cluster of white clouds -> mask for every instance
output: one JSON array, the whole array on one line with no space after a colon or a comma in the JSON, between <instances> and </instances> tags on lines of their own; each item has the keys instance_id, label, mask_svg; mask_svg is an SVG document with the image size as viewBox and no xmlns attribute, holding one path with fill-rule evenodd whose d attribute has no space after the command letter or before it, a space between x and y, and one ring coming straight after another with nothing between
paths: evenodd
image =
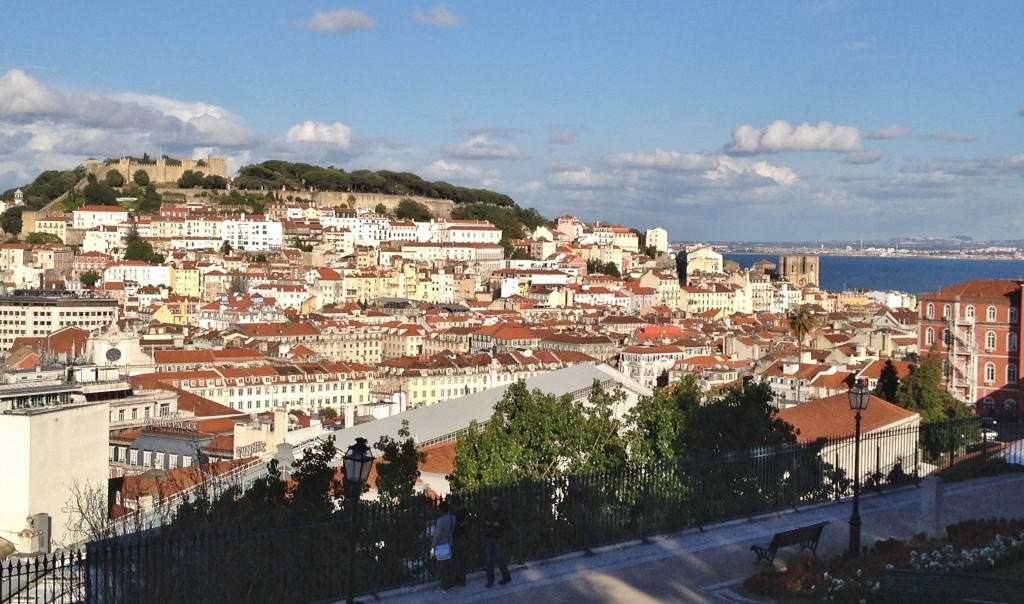
<instances>
[{"instance_id":1,"label":"cluster of white clouds","mask_svg":"<svg viewBox=\"0 0 1024 604\"><path fill-rule=\"evenodd\" d=\"M870 170L892 150L865 147L865 140L883 147L900 138L918 143L971 143L978 137L950 129L915 135L900 123L869 131L828 121L795 124L779 119L761 128L746 123L735 129L730 142L713 151L692 152L660 148L642 151L608 152L581 161L578 154L601 152L577 149L579 126L553 125L540 133L516 128L468 128L455 131L455 142L432 148L410 148L400 143L359 137L351 126L341 121L299 120L276 137L252 128L230 110L213 104L132 93L105 95L57 90L18 68L0 74L0 183L9 186L26 182L43 170L70 168L90 156L100 158L147 152L189 157L227 155L232 171L244 164L273 158L371 169L412 170L429 179L490 188L517 196L526 206L544 202L541 211L575 211L592 218L610 218L632 224L655 223L674 208L714 208L719 218L743 221L771 206L773 215L809 215L825 209L850 217L874 217L882 225L893 203L930 213L921 220L960 222L966 218L954 210L980 191L991 193L995 185L1024 181L1024 154L986 157L894 158ZM346 31L374 25L351 10L316 14L306 26L324 31ZM464 22L442 5L415 17L419 22L451 26ZM1005 225L1014 224L1013 205L1006 202ZM531 138L537 145L550 145L542 153L523 141ZM834 163L836 168L821 170L822 161ZM815 152L825 159L805 160Z\"/></svg>"},{"instance_id":2,"label":"cluster of white clouds","mask_svg":"<svg viewBox=\"0 0 1024 604\"><path fill-rule=\"evenodd\" d=\"M376 22L368 13L349 9L336 9L329 11L316 11L310 19L297 21L298 27L317 32L341 34L364 29L369 29L376 26ZM418 24L442 27L458 27L464 25L467 19L450 11L444 2L433 7L426 12L416 8L412 14L412 20Z\"/></svg>"},{"instance_id":3,"label":"cluster of white clouds","mask_svg":"<svg viewBox=\"0 0 1024 604\"><path fill-rule=\"evenodd\" d=\"M736 153L773 153L787 151L830 151L847 153L860 151L863 147L863 138L859 129L851 126L834 125L826 120L814 125L805 122L795 127L783 120L776 120L763 130L749 125L742 125L734 131L732 144L727 147L728 151Z\"/></svg>"}]
</instances>

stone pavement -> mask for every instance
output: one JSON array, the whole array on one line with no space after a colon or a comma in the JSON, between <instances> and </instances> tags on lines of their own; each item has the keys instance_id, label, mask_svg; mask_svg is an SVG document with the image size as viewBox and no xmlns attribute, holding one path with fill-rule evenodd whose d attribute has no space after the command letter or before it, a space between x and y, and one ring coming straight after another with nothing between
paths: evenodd
<instances>
[{"instance_id":1,"label":"stone pavement","mask_svg":"<svg viewBox=\"0 0 1024 604\"><path fill-rule=\"evenodd\" d=\"M849 536L850 501L828 503L707 527L704 532L694 529L652 538L651 546L633 542L598 548L595 556L585 557L579 552L510 568L514 580L508 585L487 589L482 571L468 575L469 586L453 588L444 594L436 590L437 583L380 593L381 603L450 602L456 603L483 602L543 604L597 602L640 604L662 602L713 603L758 601L738 594L738 586L746 578L769 563L755 564L751 544L768 542L776 532L827 520L817 552L824 557L845 551ZM944 526L967 518L1024 517L1024 474L1009 474L944 485L942 518L923 518L921 512L929 487L909 487L880 494L864 493L861 498L862 545L873 545L877 539L889 537L906 538L935 526ZM780 550L774 564L780 568L803 559L794 546Z\"/></svg>"}]
</instances>

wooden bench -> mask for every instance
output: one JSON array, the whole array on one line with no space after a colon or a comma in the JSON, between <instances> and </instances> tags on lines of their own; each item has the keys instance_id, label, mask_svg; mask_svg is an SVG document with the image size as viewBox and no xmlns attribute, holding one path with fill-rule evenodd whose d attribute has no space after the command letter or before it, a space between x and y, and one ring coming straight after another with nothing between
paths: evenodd
<instances>
[{"instance_id":1,"label":"wooden bench","mask_svg":"<svg viewBox=\"0 0 1024 604\"><path fill-rule=\"evenodd\" d=\"M941 602L1002 603L1020 602L1024 587L1024 582L990 577L972 573L934 573L909 571L888 571L881 580L880 596L884 602L898 602L906 604Z\"/></svg>"},{"instance_id":2,"label":"wooden bench","mask_svg":"<svg viewBox=\"0 0 1024 604\"><path fill-rule=\"evenodd\" d=\"M800 545L800 552L809 549L814 555L823 529L829 522L825 521L819 523L776 533L768 545L752 545L750 549L758 555L755 564L763 560L773 562L779 548L794 545Z\"/></svg>"}]
</instances>

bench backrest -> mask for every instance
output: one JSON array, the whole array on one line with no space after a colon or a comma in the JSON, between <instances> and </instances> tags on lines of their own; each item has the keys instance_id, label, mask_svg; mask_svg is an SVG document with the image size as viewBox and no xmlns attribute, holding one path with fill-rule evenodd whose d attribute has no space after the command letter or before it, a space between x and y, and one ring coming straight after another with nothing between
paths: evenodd
<instances>
[{"instance_id":1,"label":"bench backrest","mask_svg":"<svg viewBox=\"0 0 1024 604\"><path fill-rule=\"evenodd\" d=\"M827 522L822 522L817 524L797 528L777 533L774 536L771 543L771 548L776 548L791 545L798 544L808 539L817 540Z\"/></svg>"}]
</instances>

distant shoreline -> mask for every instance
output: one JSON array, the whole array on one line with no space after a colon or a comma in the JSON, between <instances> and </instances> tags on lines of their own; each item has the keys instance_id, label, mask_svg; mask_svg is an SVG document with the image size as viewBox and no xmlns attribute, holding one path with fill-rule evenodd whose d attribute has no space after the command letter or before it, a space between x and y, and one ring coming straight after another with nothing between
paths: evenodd
<instances>
[{"instance_id":1,"label":"distant shoreline","mask_svg":"<svg viewBox=\"0 0 1024 604\"><path fill-rule=\"evenodd\" d=\"M821 256L882 258L902 260L907 259L975 260L986 261L1024 261L1024 257L1018 257L1002 255L969 255L934 253L897 253L875 252L857 252L833 250L781 249L774 250L754 251L717 250L719 253L734 255L812 255Z\"/></svg>"}]
</instances>

